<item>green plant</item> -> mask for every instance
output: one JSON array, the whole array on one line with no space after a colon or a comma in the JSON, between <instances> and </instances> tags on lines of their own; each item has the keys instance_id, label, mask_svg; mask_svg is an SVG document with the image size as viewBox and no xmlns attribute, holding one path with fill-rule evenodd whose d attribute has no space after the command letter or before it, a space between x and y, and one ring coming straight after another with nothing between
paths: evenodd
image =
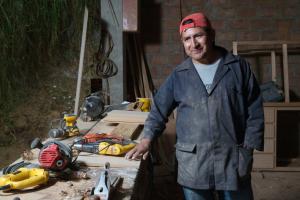
<instances>
[{"instance_id":1,"label":"green plant","mask_svg":"<svg viewBox=\"0 0 300 200\"><path fill-rule=\"evenodd\" d=\"M71 49L74 43L79 44L81 34L82 20L85 5L88 4L92 13L98 9L98 1L94 0L90 1L54 0L0 0L0 68L0 112L5 112L11 110L12 106L25 96L27 88L31 88L38 84L39 77L46 71L45 66L45 62L51 62L62 57L63 53Z\"/></svg>"}]
</instances>

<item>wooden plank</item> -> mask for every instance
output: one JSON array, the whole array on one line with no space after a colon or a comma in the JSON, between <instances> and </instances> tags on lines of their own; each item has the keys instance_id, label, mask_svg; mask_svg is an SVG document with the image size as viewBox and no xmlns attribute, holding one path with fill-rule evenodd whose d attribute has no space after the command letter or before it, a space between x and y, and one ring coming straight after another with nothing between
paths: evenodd
<instances>
[{"instance_id":1,"label":"wooden plank","mask_svg":"<svg viewBox=\"0 0 300 200\"><path fill-rule=\"evenodd\" d=\"M264 137L267 138L274 138L275 136L275 128L273 122L272 124L266 123L265 122L265 126Z\"/></svg>"},{"instance_id":2,"label":"wooden plank","mask_svg":"<svg viewBox=\"0 0 300 200\"><path fill-rule=\"evenodd\" d=\"M237 42L233 42L233 54L236 55L237 55Z\"/></svg>"},{"instance_id":3,"label":"wooden plank","mask_svg":"<svg viewBox=\"0 0 300 200\"><path fill-rule=\"evenodd\" d=\"M254 157L253 168L273 168L275 167L274 156L273 154L254 154L253 157Z\"/></svg>"},{"instance_id":4,"label":"wooden plank","mask_svg":"<svg viewBox=\"0 0 300 200\"><path fill-rule=\"evenodd\" d=\"M266 107L300 107L300 102L287 102L289 103L281 102L267 102L263 104L265 108Z\"/></svg>"},{"instance_id":5,"label":"wooden plank","mask_svg":"<svg viewBox=\"0 0 300 200\"><path fill-rule=\"evenodd\" d=\"M115 168L126 168L126 167L130 168L134 168L138 169L140 164L140 161L130 160L125 159L123 156L113 156L99 155L83 152L81 152L77 159L77 161L81 166L94 167L104 167L106 162L109 162L112 167Z\"/></svg>"},{"instance_id":6,"label":"wooden plank","mask_svg":"<svg viewBox=\"0 0 300 200\"><path fill-rule=\"evenodd\" d=\"M136 123L121 123L116 126L116 127L112 132L112 133L118 135L122 135L125 139L129 139L136 140L139 135L141 127L140 124Z\"/></svg>"},{"instance_id":7,"label":"wooden plank","mask_svg":"<svg viewBox=\"0 0 300 200\"><path fill-rule=\"evenodd\" d=\"M274 154L275 150L275 144L276 140L273 138L264 138L264 150L263 152L255 150L254 152L257 154L271 153Z\"/></svg>"},{"instance_id":8,"label":"wooden plank","mask_svg":"<svg viewBox=\"0 0 300 200\"><path fill-rule=\"evenodd\" d=\"M274 121L274 112L275 112L273 108L264 108L264 117L265 123L273 123Z\"/></svg>"},{"instance_id":9,"label":"wooden plank","mask_svg":"<svg viewBox=\"0 0 300 200\"><path fill-rule=\"evenodd\" d=\"M284 83L284 88L285 98L285 102L290 102L289 91L289 82L288 65L288 61L287 48L287 44L283 44L282 46L283 56L283 67Z\"/></svg>"},{"instance_id":10,"label":"wooden plank","mask_svg":"<svg viewBox=\"0 0 300 200\"><path fill-rule=\"evenodd\" d=\"M237 43L237 45L273 45L288 44L300 44L300 41L295 41L296 40L292 41L233 41Z\"/></svg>"},{"instance_id":11,"label":"wooden plank","mask_svg":"<svg viewBox=\"0 0 300 200\"><path fill-rule=\"evenodd\" d=\"M109 112L106 117L102 119L103 122L116 123L135 123L144 124L145 121L148 116L149 112L144 112L130 111L118 110L114 110L110 112Z\"/></svg>"},{"instance_id":12,"label":"wooden plank","mask_svg":"<svg viewBox=\"0 0 300 200\"><path fill-rule=\"evenodd\" d=\"M271 51L271 63L272 77L272 81L276 82L276 56L275 51Z\"/></svg>"}]
</instances>

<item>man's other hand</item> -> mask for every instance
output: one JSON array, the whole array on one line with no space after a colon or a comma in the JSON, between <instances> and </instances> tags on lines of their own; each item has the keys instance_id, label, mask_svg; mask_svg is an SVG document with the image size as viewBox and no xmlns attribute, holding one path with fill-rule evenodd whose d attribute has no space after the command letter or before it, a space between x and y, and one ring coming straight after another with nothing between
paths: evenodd
<instances>
[{"instance_id":1,"label":"man's other hand","mask_svg":"<svg viewBox=\"0 0 300 200\"><path fill-rule=\"evenodd\" d=\"M140 142L140 143L136 145L136 147L129 151L125 156L126 159L133 160L140 160L142 158L144 160L146 159L148 155L151 142L151 140L146 138L143 138Z\"/></svg>"}]
</instances>

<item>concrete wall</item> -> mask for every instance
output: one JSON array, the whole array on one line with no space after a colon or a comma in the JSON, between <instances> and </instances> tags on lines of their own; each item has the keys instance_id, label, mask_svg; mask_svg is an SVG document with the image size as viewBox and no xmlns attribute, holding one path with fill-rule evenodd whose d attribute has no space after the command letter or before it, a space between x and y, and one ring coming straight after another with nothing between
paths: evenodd
<instances>
[{"instance_id":1,"label":"concrete wall","mask_svg":"<svg viewBox=\"0 0 300 200\"><path fill-rule=\"evenodd\" d=\"M122 11L122 0L101 0L101 17L104 23L107 27L108 32L111 34L114 45L113 49L110 55L110 59L117 65L118 69L118 74L109 79L110 95L110 104L117 104L123 101L124 95L124 81L125 83L123 72L123 67L124 63L123 58L123 25L122 16L123 18ZM105 83L107 82L103 81L103 86L105 90ZM108 3L111 2L111 6L110 3Z\"/></svg>"},{"instance_id":2,"label":"concrete wall","mask_svg":"<svg viewBox=\"0 0 300 200\"><path fill-rule=\"evenodd\" d=\"M184 56L182 47L179 39L178 28L181 18L192 12L202 11L210 18L216 31L216 43L225 47L230 51L232 48L232 41L238 40L242 41L249 40L300 40L300 0L233 0L190 0L186 1L182 0L148 0L146 1L141 1L141 32L148 62L153 79L156 87L160 86L166 77L172 70L175 66L181 62ZM290 82L290 88L297 98L300 96L300 53L290 56L289 63L290 68L289 72ZM269 56L254 58L248 58L259 77L258 78L261 83L270 80L271 75L270 70L271 68ZM281 56L277 56L278 71L281 72ZM256 62L258 58L261 62ZM262 66L255 66L258 64Z\"/></svg>"}]
</instances>

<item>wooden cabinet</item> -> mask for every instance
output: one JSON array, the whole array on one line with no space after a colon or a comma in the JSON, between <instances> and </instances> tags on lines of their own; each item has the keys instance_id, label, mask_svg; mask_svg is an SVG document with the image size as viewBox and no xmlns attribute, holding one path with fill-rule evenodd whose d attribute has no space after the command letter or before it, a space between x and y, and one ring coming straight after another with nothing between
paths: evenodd
<instances>
[{"instance_id":1,"label":"wooden cabinet","mask_svg":"<svg viewBox=\"0 0 300 200\"><path fill-rule=\"evenodd\" d=\"M263 152L257 151L255 149L254 156L254 160L253 167L256 168L261 168L268 169L274 168L276 161L276 132L275 134L276 128L276 118L275 111L273 107L264 107L265 123L264 145L264 150Z\"/></svg>"},{"instance_id":2,"label":"wooden cabinet","mask_svg":"<svg viewBox=\"0 0 300 200\"><path fill-rule=\"evenodd\" d=\"M276 163L277 163L277 147L276 149L277 141L277 129L278 121L277 116L279 111L300 111L300 103L265 103L264 106L265 123L264 146L264 151L260 152L255 150L254 153L254 160L253 167L254 169L263 170L287 170L300 171L300 166L291 168L289 167L278 167Z\"/></svg>"}]
</instances>

